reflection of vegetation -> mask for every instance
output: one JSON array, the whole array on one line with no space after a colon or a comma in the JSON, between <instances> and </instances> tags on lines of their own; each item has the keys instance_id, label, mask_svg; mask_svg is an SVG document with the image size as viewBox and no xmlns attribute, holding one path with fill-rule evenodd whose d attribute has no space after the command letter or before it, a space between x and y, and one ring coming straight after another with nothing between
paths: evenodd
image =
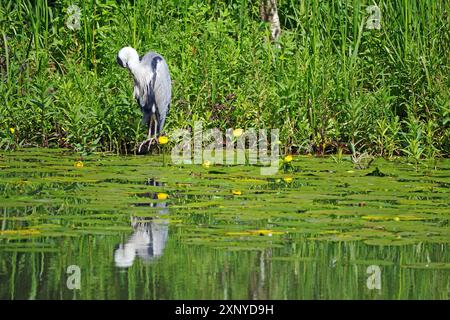
<instances>
[{"instance_id":1,"label":"reflection of vegetation","mask_svg":"<svg viewBox=\"0 0 450 320\"><path fill-rule=\"evenodd\" d=\"M450 11L449 1L382 1L378 3L382 14L381 30L365 29L369 1L279 1L278 8L282 32L278 46L266 41L270 31L268 26L262 27L259 15L259 1L204 1L198 0L136 1L78 1L81 11L80 30L71 30L65 25L68 18L67 8L75 2L71 0L45 1L4 0L0 5L0 96L0 148L7 149L31 145L68 147L84 153L99 151L130 152L145 132L140 126L139 109L131 97L131 79L115 65L115 57L121 46L130 45L142 52L153 50L160 52L167 58L174 82L173 103L166 127L169 134L173 128L187 128L199 119L217 128L279 128L286 150L303 152L334 153L339 146L347 153L350 142L358 146L358 151L390 158L402 154L408 155L417 164L418 159L447 155L450 149L448 71L449 35L449 21L446 13ZM421 128L422 135L419 139L414 123Z\"/></svg>"},{"instance_id":2,"label":"reflection of vegetation","mask_svg":"<svg viewBox=\"0 0 450 320\"><path fill-rule=\"evenodd\" d=\"M111 249L121 240L120 236L106 237L85 236L80 238L66 238L58 243L65 250L46 251L44 246L37 251L27 250L26 246L2 246L0 253L1 284L0 295L1 299L73 299L295 299L448 299L448 271L449 251L439 245L426 244L402 246L372 246L353 241L328 243L307 240L300 236L292 236L282 247L256 250L231 251L214 249L204 246L185 245L170 237L164 253L156 263L148 263L138 260L127 270L115 270L111 267L113 260ZM66 288L67 266L75 264L81 267L81 290L70 291ZM368 290L366 286L367 276L366 270L371 265L380 266L382 273L382 290Z\"/></svg>"}]
</instances>

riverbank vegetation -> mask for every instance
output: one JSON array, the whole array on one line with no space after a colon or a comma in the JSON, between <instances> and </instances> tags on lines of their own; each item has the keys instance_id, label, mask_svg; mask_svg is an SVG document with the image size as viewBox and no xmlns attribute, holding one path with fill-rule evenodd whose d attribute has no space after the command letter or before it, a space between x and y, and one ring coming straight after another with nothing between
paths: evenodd
<instances>
[{"instance_id":1,"label":"riverbank vegetation","mask_svg":"<svg viewBox=\"0 0 450 320\"><path fill-rule=\"evenodd\" d=\"M375 2L356 0L350 1L282 0L277 3L282 33L277 43L270 43L270 26L260 21L258 1L141 0L129 1L97 0L19 0L0 3L0 72L0 148L6 150L27 146L66 147L81 152L105 151L131 153L147 132L140 123L140 112L132 97L132 79L115 63L118 50L129 44L142 54L151 49L160 53L168 60L173 80L173 101L166 128L166 134L177 128L191 127L195 121L203 121L205 127L230 128L279 128L285 152L319 154L357 152L389 158L402 155L418 160L449 155L450 145L449 69L450 3L444 0L379 1L380 25L370 25L376 11L367 9Z\"/></svg>"}]
</instances>

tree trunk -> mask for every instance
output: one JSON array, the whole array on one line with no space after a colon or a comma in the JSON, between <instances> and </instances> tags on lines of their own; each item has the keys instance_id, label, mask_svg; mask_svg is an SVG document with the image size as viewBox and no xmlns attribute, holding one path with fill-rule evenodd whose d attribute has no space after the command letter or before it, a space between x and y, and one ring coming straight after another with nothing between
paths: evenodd
<instances>
[{"instance_id":1,"label":"tree trunk","mask_svg":"<svg viewBox=\"0 0 450 320\"><path fill-rule=\"evenodd\" d=\"M277 5L276 0L261 0L260 5L260 14L263 21L268 22L270 23L271 27L271 41L276 41L280 35L281 34L281 30L279 18L277 9Z\"/></svg>"}]
</instances>

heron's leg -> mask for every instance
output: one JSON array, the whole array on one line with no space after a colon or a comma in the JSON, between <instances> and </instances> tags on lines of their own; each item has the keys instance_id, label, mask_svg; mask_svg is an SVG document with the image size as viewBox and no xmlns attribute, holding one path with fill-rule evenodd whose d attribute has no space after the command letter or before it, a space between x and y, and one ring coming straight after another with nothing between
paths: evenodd
<instances>
[{"instance_id":1,"label":"heron's leg","mask_svg":"<svg viewBox=\"0 0 450 320\"><path fill-rule=\"evenodd\" d=\"M153 136L148 140L150 141L148 146L148 150L150 150L151 145L153 142L153 141L157 142L157 136L158 124L157 117L154 115L153 115L150 121L153 122L154 126L154 132ZM149 131L149 138L151 134L151 131Z\"/></svg>"},{"instance_id":2,"label":"heron's leg","mask_svg":"<svg viewBox=\"0 0 450 320\"><path fill-rule=\"evenodd\" d=\"M155 116L154 120L155 126L154 136L156 140L158 137L158 118Z\"/></svg>"},{"instance_id":3,"label":"heron's leg","mask_svg":"<svg viewBox=\"0 0 450 320\"><path fill-rule=\"evenodd\" d=\"M140 153L143 146L148 143L149 144L148 149L149 151L150 149L150 147L153 141L152 134L151 136L152 126L154 116L153 114L150 118L149 123L149 127L147 139L140 144L138 151Z\"/></svg>"},{"instance_id":4,"label":"heron's leg","mask_svg":"<svg viewBox=\"0 0 450 320\"><path fill-rule=\"evenodd\" d=\"M151 116L149 123L149 127L147 141L151 141L150 140L152 137L151 133L152 131L152 122L153 116Z\"/></svg>"}]
</instances>

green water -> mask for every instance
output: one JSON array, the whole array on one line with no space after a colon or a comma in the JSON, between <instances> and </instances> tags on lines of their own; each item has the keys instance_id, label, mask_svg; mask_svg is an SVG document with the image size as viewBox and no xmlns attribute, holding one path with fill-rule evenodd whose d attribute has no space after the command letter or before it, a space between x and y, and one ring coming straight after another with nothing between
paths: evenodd
<instances>
[{"instance_id":1,"label":"green water","mask_svg":"<svg viewBox=\"0 0 450 320\"><path fill-rule=\"evenodd\" d=\"M73 166L79 159L77 155L58 150L30 149L9 153L0 153L0 299L448 299L450 287L449 221L450 159L438 162L436 171L422 166L418 172L403 160L391 162L378 159L367 170L356 170L348 160L337 164L330 158L296 157L293 163L294 171L269 177L260 175L260 168L248 166L162 166L162 158L158 156L119 157L112 155L96 155L83 158L83 168ZM69 289L67 283L72 274L68 269L73 264L80 269L80 289ZM377 285L367 279L373 276L368 266L379 268Z\"/></svg>"}]
</instances>

